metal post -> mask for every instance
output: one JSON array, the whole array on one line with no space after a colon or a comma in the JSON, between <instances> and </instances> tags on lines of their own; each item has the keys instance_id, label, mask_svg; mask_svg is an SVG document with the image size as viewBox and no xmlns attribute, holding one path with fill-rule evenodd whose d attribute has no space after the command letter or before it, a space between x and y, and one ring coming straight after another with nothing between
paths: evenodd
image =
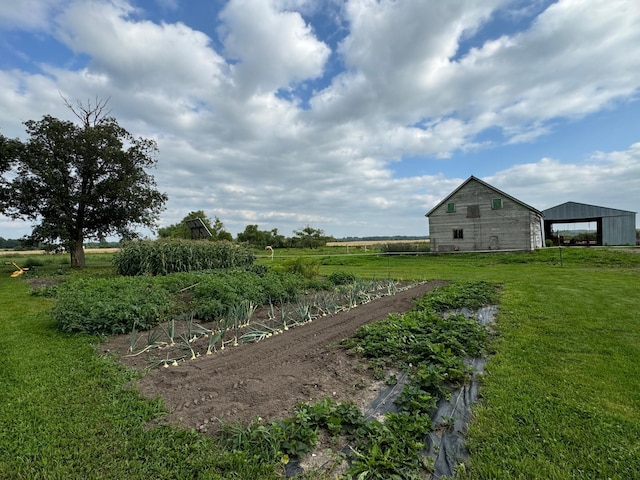
<instances>
[{"instance_id":1,"label":"metal post","mask_svg":"<svg viewBox=\"0 0 640 480\"><path fill-rule=\"evenodd\" d=\"M560 254L560 262L562 268L563 265L563 259L562 248L563 247L559 246Z\"/></svg>"}]
</instances>

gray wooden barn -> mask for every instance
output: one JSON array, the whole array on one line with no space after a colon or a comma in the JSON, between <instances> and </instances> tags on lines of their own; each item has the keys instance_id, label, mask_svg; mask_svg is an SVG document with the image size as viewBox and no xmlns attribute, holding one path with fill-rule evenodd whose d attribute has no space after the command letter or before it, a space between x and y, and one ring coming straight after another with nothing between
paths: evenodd
<instances>
[{"instance_id":1,"label":"gray wooden barn","mask_svg":"<svg viewBox=\"0 0 640 480\"><path fill-rule=\"evenodd\" d=\"M426 214L429 222L429 232L432 252L504 250L532 250L543 246L542 225L543 213L472 175L455 190Z\"/></svg>"},{"instance_id":2,"label":"gray wooden barn","mask_svg":"<svg viewBox=\"0 0 640 480\"><path fill-rule=\"evenodd\" d=\"M572 223L585 223L592 222L596 228L596 245L635 245L636 241L635 225L636 221L636 213L634 212L573 202L567 202L543 211L544 217L545 238L553 239L557 242L552 233L553 225Z\"/></svg>"}]
</instances>

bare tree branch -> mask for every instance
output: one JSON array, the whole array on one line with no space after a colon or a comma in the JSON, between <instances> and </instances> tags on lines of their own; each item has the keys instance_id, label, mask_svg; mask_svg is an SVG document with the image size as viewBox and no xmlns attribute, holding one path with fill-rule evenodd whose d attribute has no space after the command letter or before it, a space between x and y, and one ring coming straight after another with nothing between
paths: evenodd
<instances>
[{"instance_id":1,"label":"bare tree branch","mask_svg":"<svg viewBox=\"0 0 640 480\"><path fill-rule=\"evenodd\" d=\"M110 96L106 99L99 99L96 95L94 107L93 107L89 98L85 105L79 100L76 101L76 106L71 105L69 101L59 92L59 93L65 104L82 123L85 128L95 127L104 121L111 114L111 109L106 110L107 105L110 100Z\"/></svg>"}]
</instances>

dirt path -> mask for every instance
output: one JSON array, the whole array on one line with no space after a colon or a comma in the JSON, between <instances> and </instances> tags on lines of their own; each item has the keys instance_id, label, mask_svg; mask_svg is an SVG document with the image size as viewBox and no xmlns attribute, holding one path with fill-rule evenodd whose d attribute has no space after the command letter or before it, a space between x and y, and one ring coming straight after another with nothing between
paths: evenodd
<instances>
[{"instance_id":1,"label":"dirt path","mask_svg":"<svg viewBox=\"0 0 640 480\"><path fill-rule=\"evenodd\" d=\"M354 400L361 405L376 394L371 387L373 381L364 363L348 355L339 345L340 341L351 336L359 326L384 318L391 312L403 313L412 307L413 299L422 295L443 282L428 282L332 316L319 318L310 323L257 343L228 347L222 352L188 361L166 368L155 368L140 380L137 386L144 395L152 398L162 396L170 412L164 421L204 431L215 431L221 419L225 421L248 421L257 416L270 420L287 416L297 403L320 400L329 396L338 401ZM113 343L100 346L104 351L114 348Z\"/></svg>"}]
</instances>

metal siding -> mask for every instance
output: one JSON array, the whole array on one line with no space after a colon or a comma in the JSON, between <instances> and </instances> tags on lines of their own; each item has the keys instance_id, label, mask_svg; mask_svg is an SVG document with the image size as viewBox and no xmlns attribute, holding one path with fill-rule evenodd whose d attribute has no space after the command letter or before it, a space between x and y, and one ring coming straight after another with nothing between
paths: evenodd
<instances>
[{"instance_id":1,"label":"metal siding","mask_svg":"<svg viewBox=\"0 0 640 480\"><path fill-rule=\"evenodd\" d=\"M545 220L550 221L557 221L606 217L613 217L629 215L634 216L636 213L627 211L604 207L596 206L574 202L566 202L566 203L544 210L543 212Z\"/></svg>"},{"instance_id":2,"label":"metal siding","mask_svg":"<svg viewBox=\"0 0 640 480\"><path fill-rule=\"evenodd\" d=\"M635 245L635 212L628 211L573 202L566 202L566 203L543 211L545 222L556 222L560 223L565 222L583 222L592 221L598 218L602 218L602 245Z\"/></svg>"},{"instance_id":3,"label":"metal siding","mask_svg":"<svg viewBox=\"0 0 640 480\"><path fill-rule=\"evenodd\" d=\"M635 245L635 220L634 215L626 215L628 216L612 217L606 217L602 219L602 239L603 245Z\"/></svg>"}]
</instances>

